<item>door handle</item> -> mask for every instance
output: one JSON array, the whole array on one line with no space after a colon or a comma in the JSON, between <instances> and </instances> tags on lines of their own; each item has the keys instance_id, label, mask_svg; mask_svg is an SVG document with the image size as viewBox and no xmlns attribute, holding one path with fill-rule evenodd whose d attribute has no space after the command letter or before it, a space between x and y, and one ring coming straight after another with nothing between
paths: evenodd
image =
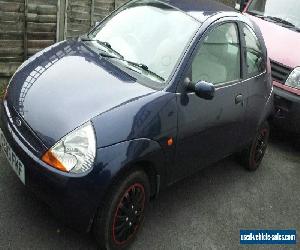
<instances>
[{"instance_id":1,"label":"door handle","mask_svg":"<svg viewBox=\"0 0 300 250\"><path fill-rule=\"evenodd\" d=\"M243 105L244 99L243 100L243 96L244 95L240 94L236 96L235 100L235 104L239 104Z\"/></svg>"}]
</instances>

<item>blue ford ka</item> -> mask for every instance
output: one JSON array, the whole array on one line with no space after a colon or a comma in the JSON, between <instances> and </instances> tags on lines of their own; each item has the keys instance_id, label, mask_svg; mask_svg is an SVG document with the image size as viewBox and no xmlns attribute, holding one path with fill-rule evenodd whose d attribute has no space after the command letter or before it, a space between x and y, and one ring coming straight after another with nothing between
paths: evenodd
<instances>
[{"instance_id":1,"label":"blue ford ka","mask_svg":"<svg viewBox=\"0 0 300 250\"><path fill-rule=\"evenodd\" d=\"M58 43L38 53L23 64L11 79L1 106L1 147L20 180L50 206L54 212L66 223L81 231L92 232L101 249L124 249L133 241L142 224L149 200L157 195L161 189L229 155L236 153L248 170L257 170L266 151L269 134L268 120L272 117L273 92L270 65L262 35L256 25L229 7L207 0L171 0L167 1L149 0L136 0L123 5L95 27L90 33L75 39Z\"/></svg>"}]
</instances>

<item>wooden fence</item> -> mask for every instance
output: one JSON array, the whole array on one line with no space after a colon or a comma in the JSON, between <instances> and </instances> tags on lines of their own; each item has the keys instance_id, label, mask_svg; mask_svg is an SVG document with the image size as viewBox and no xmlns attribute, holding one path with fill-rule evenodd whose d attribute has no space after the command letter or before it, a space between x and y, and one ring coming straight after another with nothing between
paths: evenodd
<instances>
[{"instance_id":1,"label":"wooden fence","mask_svg":"<svg viewBox=\"0 0 300 250\"><path fill-rule=\"evenodd\" d=\"M101 20L117 7L128 0L0 0L0 91L2 86L6 84L8 80L24 60L44 48L56 42L85 33L94 26L95 22ZM233 5L234 0L219 0Z\"/></svg>"},{"instance_id":2,"label":"wooden fence","mask_svg":"<svg viewBox=\"0 0 300 250\"><path fill-rule=\"evenodd\" d=\"M6 83L22 62L40 50L58 41L73 37L88 31L97 21L102 19L112 11L119 5L125 2L124 0L0 0L0 91L2 86Z\"/></svg>"}]
</instances>

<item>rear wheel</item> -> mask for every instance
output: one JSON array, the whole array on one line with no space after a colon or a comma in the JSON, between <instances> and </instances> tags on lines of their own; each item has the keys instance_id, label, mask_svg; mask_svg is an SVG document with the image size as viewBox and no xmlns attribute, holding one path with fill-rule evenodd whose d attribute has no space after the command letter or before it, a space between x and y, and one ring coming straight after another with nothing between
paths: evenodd
<instances>
[{"instance_id":1,"label":"rear wheel","mask_svg":"<svg viewBox=\"0 0 300 250\"><path fill-rule=\"evenodd\" d=\"M148 179L145 173L141 170L137 170L126 175L126 177L119 181L113 187L103 207L99 209L99 211L95 219L94 226L94 235L100 249L123 249L129 246L135 238L143 222L146 209L149 201L150 193L150 187Z\"/></svg>"},{"instance_id":2,"label":"rear wheel","mask_svg":"<svg viewBox=\"0 0 300 250\"><path fill-rule=\"evenodd\" d=\"M253 171L257 170L261 163L266 151L268 144L270 132L270 128L268 123L266 120L260 127L257 132L256 136L253 140L250 146L249 146L241 153L240 158L243 164L248 170Z\"/></svg>"}]
</instances>

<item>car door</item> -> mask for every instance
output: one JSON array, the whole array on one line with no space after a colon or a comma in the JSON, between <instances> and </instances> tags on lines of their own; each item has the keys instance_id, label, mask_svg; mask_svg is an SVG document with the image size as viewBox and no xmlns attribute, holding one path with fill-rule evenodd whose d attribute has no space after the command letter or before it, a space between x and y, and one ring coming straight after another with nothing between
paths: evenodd
<instances>
[{"instance_id":1,"label":"car door","mask_svg":"<svg viewBox=\"0 0 300 250\"><path fill-rule=\"evenodd\" d=\"M237 23L233 21L220 22L220 21L207 30L200 40L190 60L188 68L183 77L182 84L179 88L179 92L177 101L178 109L178 131L176 155L176 170L172 171L173 179L179 179L192 173L197 170L223 158L230 154L239 148L239 142L244 124L244 119L246 106L243 100L244 96L247 95L247 90L241 85L241 45L239 37L239 31ZM189 92L183 86L188 82L193 85L202 80L214 84L215 88L215 97L211 100L204 100L195 95L195 93Z\"/></svg>"},{"instance_id":2,"label":"car door","mask_svg":"<svg viewBox=\"0 0 300 250\"><path fill-rule=\"evenodd\" d=\"M247 102L246 121L246 126L244 130L244 140L251 141L255 135L260 122L263 110L269 97L271 85L270 87L271 80L270 79L271 75L266 73L267 57L266 50L263 44L258 37L254 31L250 26L245 23L241 23L240 27L241 29L242 37L241 41L242 47L242 52L244 63L244 77L243 84L248 90L248 94L247 99L243 100Z\"/></svg>"}]
</instances>

